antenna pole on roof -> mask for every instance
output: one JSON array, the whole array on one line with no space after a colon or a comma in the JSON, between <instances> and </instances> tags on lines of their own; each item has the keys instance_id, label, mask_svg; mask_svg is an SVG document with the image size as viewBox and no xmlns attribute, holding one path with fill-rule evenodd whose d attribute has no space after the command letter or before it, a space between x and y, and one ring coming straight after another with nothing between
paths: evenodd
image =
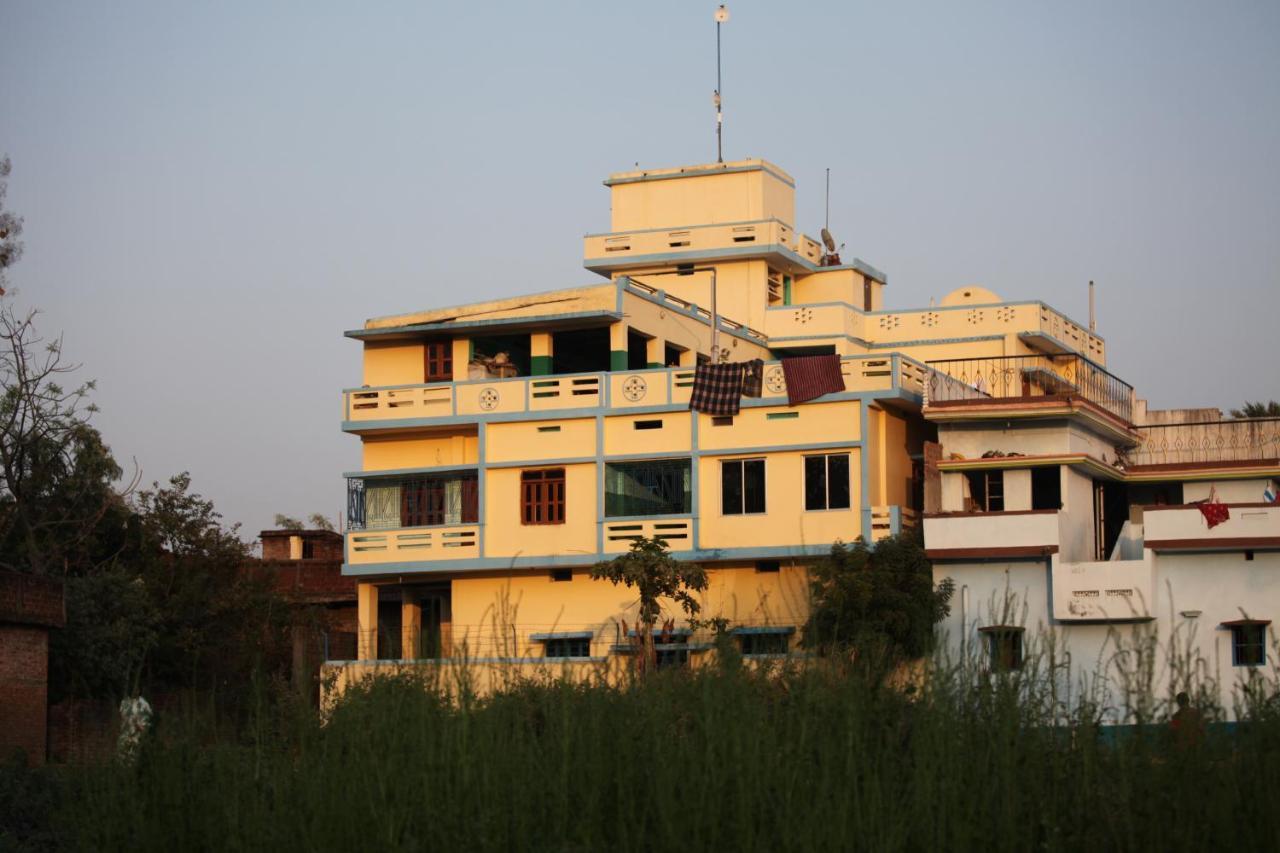
<instances>
[{"instance_id":1,"label":"antenna pole on roof","mask_svg":"<svg viewBox=\"0 0 1280 853\"><path fill-rule=\"evenodd\" d=\"M714 16L716 24L717 78L717 83L713 99L716 110L717 163L723 163L722 144L722 129L723 125L721 71L721 39L720 32L721 24L729 20L729 13L725 5L721 4L716 11Z\"/></svg>"},{"instance_id":2,"label":"antenna pole on roof","mask_svg":"<svg viewBox=\"0 0 1280 853\"><path fill-rule=\"evenodd\" d=\"M829 166L826 170L826 204L824 224L825 228L829 229L830 185L830 170Z\"/></svg>"}]
</instances>

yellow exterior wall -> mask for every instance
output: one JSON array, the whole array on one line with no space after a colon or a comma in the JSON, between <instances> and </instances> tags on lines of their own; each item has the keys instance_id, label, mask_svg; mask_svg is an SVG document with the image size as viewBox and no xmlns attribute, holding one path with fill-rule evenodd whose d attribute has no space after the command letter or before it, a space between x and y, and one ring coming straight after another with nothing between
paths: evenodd
<instances>
[{"instance_id":1,"label":"yellow exterior wall","mask_svg":"<svg viewBox=\"0 0 1280 853\"><path fill-rule=\"evenodd\" d=\"M623 640L622 621L632 630L638 623L638 597L633 589L589 578L589 568L574 568L571 582L553 582L548 571L487 573L459 577L452 580L453 620L452 626L455 649L466 642L468 654L483 656L502 654L529 657L544 656L543 644L529 639L531 634L592 630L592 655L609 655L611 646ZM736 625L799 626L808 618L808 581L804 565L784 564L778 573L758 573L753 565L740 563L708 568L708 589L697 597L703 608L700 618L726 617ZM687 625L687 619L676 603L664 600L663 619L672 618L678 627Z\"/></svg>"},{"instance_id":2,"label":"yellow exterior wall","mask_svg":"<svg viewBox=\"0 0 1280 853\"><path fill-rule=\"evenodd\" d=\"M492 463L573 458L596 455L596 427L594 418L580 418L490 424L486 429L486 462ZM540 428L559 427L559 431L538 432Z\"/></svg>"},{"instance_id":3,"label":"yellow exterior wall","mask_svg":"<svg viewBox=\"0 0 1280 853\"><path fill-rule=\"evenodd\" d=\"M881 434L883 443L882 462L882 470L884 474L884 484L882 488L882 505L909 506L911 494L911 463L906 420L887 410L883 416Z\"/></svg>"},{"instance_id":4,"label":"yellow exterior wall","mask_svg":"<svg viewBox=\"0 0 1280 853\"><path fill-rule=\"evenodd\" d=\"M363 470L372 471L459 465L473 465L478 463L478 439L471 426L466 433L434 436L398 436L389 438L366 436L362 442L363 460Z\"/></svg>"},{"instance_id":5,"label":"yellow exterior wall","mask_svg":"<svg viewBox=\"0 0 1280 853\"><path fill-rule=\"evenodd\" d=\"M425 356L423 343L399 342L366 342L364 346L364 358L363 385L373 386L418 384L423 382L425 377Z\"/></svg>"},{"instance_id":6,"label":"yellow exterior wall","mask_svg":"<svg viewBox=\"0 0 1280 853\"><path fill-rule=\"evenodd\" d=\"M691 418L689 412L668 412L659 414L648 414L605 418L604 448L606 456L631 454L650 454L657 456L689 453L691 445ZM655 421L662 421L661 429L636 430L633 425L638 421Z\"/></svg>"},{"instance_id":7,"label":"yellow exterior wall","mask_svg":"<svg viewBox=\"0 0 1280 853\"><path fill-rule=\"evenodd\" d=\"M794 189L768 172L758 168L753 170L680 177L680 170L664 171L673 177L615 184L611 188L611 232L621 232L629 230L752 221L775 217L789 224L794 223ZM718 165L688 167L688 172L697 172L716 169ZM722 164L731 168L759 161ZM611 177L616 180L637 173L621 173ZM770 165L771 171L782 171Z\"/></svg>"},{"instance_id":8,"label":"yellow exterior wall","mask_svg":"<svg viewBox=\"0 0 1280 853\"><path fill-rule=\"evenodd\" d=\"M766 512L762 514L724 515L722 511L721 463L728 460L759 457L751 455L741 456L702 457L699 461L700 490L696 498L700 522L699 545L705 549L755 547L772 547L782 545L825 545L837 540L852 541L861 533L860 502L860 450L855 448L831 449L762 454L766 461ZM809 453L850 453L851 508L839 510L804 511L804 456Z\"/></svg>"},{"instance_id":9,"label":"yellow exterior wall","mask_svg":"<svg viewBox=\"0 0 1280 853\"><path fill-rule=\"evenodd\" d=\"M521 520L521 468L486 470L484 515L486 533L484 557L510 557L518 555L596 554L597 512L597 491L596 464L564 465L566 476L566 523L549 525L522 525Z\"/></svg>"},{"instance_id":10,"label":"yellow exterior wall","mask_svg":"<svg viewBox=\"0 0 1280 853\"><path fill-rule=\"evenodd\" d=\"M822 403L811 403L792 408L783 406L743 408L730 426L713 426L711 416L699 413L698 438L699 448L703 450L722 450L849 441L854 442L860 440L859 402L854 400ZM768 414L796 414L796 418L769 419Z\"/></svg>"}]
</instances>

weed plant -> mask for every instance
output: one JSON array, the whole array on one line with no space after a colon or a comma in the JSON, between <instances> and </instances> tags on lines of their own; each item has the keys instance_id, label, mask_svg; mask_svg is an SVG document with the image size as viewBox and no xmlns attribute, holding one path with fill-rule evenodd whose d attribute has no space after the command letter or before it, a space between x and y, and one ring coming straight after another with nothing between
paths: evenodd
<instances>
[{"instance_id":1,"label":"weed plant","mask_svg":"<svg viewBox=\"0 0 1280 853\"><path fill-rule=\"evenodd\" d=\"M199 704L163 717L134 765L112 762L61 771L60 835L75 850L527 850L570 851L883 850L1280 849L1280 817L1272 804L1280 785L1280 720L1271 701L1254 702L1233 729L1215 726L1194 743L1175 742L1155 709L1148 725L1121 729L1099 727L1096 706L1081 701L1065 714L1051 664L1030 662L1020 673L994 674L937 664L930 676L906 685L860 675L861 668L826 660L753 668L727 653L720 664L690 671L662 671L619 688L544 677L515 683L486 698L405 675L370 680L347 691L322 724L306 707L266 700L233 737ZM1130 706L1159 709L1159 702L1133 699Z\"/></svg>"}]
</instances>

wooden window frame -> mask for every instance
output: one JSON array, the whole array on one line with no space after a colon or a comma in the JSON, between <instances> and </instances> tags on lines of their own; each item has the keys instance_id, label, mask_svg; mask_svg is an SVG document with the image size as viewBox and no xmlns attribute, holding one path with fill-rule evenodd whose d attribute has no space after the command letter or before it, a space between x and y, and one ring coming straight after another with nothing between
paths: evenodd
<instances>
[{"instance_id":1,"label":"wooden window frame","mask_svg":"<svg viewBox=\"0 0 1280 853\"><path fill-rule=\"evenodd\" d=\"M430 340L425 342L424 349L424 383L453 382L453 342L451 338L444 340Z\"/></svg>"},{"instance_id":2,"label":"wooden window frame","mask_svg":"<svg viewBox=\"0 0 1280 853\"><path fill-rule=\"evenodd\" d=\"M526 526L565 524L566 489L564 468L547 469L527 470L521 472L521 524Z\"/></svg>"},{"instance_id":3,"label":"wooden window frame","mask_svg":"<svg viewBox=\"0 0 1280 853\"><path fill-rule=\"evenodd\" d=\"M1010 672L1022 669L1025 659L1025 645L1024 641L1025 629L1019 626L996 625L979 628L979 632L987 637L989 666L993 672Z\"/></svg>"}]
</instances>

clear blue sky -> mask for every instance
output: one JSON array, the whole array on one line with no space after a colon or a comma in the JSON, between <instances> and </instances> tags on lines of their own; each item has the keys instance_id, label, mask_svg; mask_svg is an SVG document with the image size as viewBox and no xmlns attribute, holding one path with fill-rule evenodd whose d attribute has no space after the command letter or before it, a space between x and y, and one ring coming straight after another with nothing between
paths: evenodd
<instances>
[{"instance_id":1,"label":"clear blue sky","mask_svg":"<svg viewBox=\"0 0 1280 853\"><path fill-rule=\"evenodd\" d=\"M629 3L76 3L0 0L0 149L14 160L8 205L26 217L26 257L10 274L21 303L43 308L45 329L65 331L67 353L100 381L98 425L123 463L136 457L148 482L189 468L197 488L253 535L276 513L340 512L345 496L340 471L359 468L358 440L339 433L339 388L360 383L359 345L340 336L370 316L592 282L581 266L581 234L608 229L607 172L713 160L714 2ZM961 284L981 283L1008 299L1042 299L1080 319L1087 317L1087 280L1099 282L1099 330L1108 340L1110 366L1156 406L1223 406L1280 395L1280 2L783 3L739 0L725 29L726 157L766 156L798 178L798 227L812 234L821 226L823 169L832 168L832 229L854 254L889 273L888 306L917 307Z\"/></svg>"}]
</instances>

